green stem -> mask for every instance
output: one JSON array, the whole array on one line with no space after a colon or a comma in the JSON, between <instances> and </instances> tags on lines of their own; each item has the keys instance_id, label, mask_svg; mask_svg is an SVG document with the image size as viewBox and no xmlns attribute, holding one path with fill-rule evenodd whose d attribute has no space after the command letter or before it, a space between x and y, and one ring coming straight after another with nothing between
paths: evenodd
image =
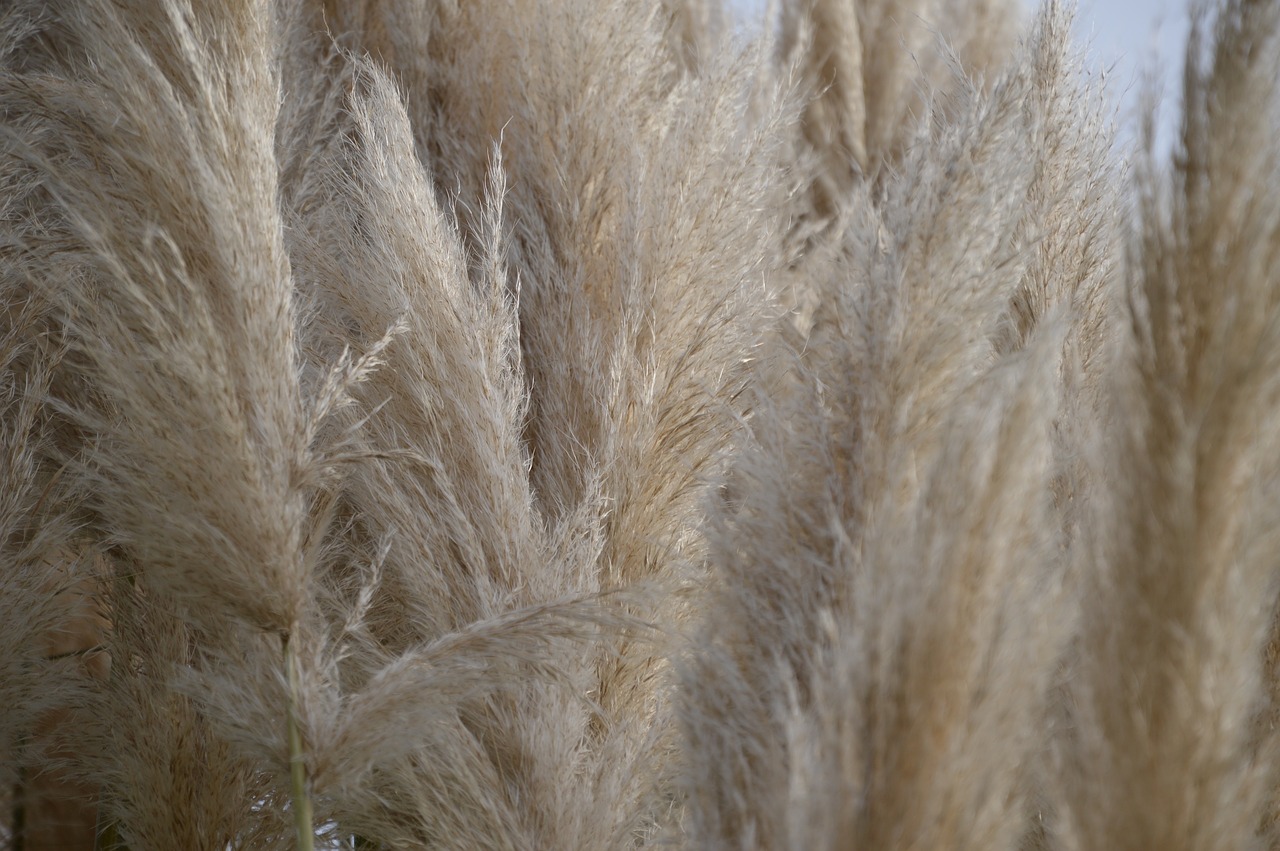
<instances>
[{"instance_id":1,"label":"green stem","mask_svg":"<svg viewBox=\"0 0 1280 851\"><path fill-rule=\"evenodd\" d=\"M288 682L288 707L287 716L292 795L292 807L295 819L299 851L314 851L314 835L311 800L309 795L301 732L298 722L297 713L299 702L299 684L297 659L288 635L283 638L284 655Z\"/></svg>"}]
</instances>

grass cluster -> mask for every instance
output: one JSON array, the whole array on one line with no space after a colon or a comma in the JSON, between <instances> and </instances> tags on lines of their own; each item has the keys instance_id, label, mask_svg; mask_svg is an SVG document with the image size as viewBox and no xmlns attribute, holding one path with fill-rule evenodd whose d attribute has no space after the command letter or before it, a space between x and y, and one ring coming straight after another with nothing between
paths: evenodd
<instances>
[{"instance_id":1,"label":"grass cluster","mask_svg":"<svg viewBox=\"0 0 1280 851\"><path fill-rule=\"evenodd\" d=\"M1136 152L1116 144L1105 87L1070 43L1071 11L1055 0L1028 16L1016 0L795 0L775 4L750 43L720 0L9 0L0 13L0 844L17 849L525 849L1221 851L1280 848L1280 0L1223 0L1194 7L1173 159L1153 153L1154 116Z\"/></svg>"}]
</instances>

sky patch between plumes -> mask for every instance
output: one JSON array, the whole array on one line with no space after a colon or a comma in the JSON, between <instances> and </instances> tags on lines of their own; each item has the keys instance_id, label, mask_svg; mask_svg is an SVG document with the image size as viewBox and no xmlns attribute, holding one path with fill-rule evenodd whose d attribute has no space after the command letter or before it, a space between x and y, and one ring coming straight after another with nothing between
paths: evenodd
<instances>
[{"instance_id":1,"label":"sky patch between plumes","mask_svg":"<svg viewBox=\"0 0 1280 851\"><path fill-rule=\"evenodd\" d=\"M1139 124L1141 94L1148 81L1157 87L1161 105L1157 148L1166 152L1172 143L1173 119L1179 100L1179 78L1182 61L1182 46L1186 43L1189 4L1175 0L1080 0L1074 29L1076 41L1084 47L1090 72L1106 74L1116 107L1122 142L1132 142L1136 137ZM767 0L732 0L731 4L746 19L752 19L763 11ZM1029 14L1040 6L1039 0L1023 0Z\"/></svg>"}]
</instances>

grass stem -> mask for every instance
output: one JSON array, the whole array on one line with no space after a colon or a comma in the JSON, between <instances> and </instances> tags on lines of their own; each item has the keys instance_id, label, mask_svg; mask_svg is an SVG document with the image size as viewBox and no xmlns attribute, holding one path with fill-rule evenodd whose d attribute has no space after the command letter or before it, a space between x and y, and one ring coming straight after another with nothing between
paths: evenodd
<instances>
[{"instance_id":1,"label":"grass stem","mask_svg":"<svg viewBox=\"0 0 1280 851\"><path fill-rule=\"evenodd\" d=\"M298 840L298 851L314 851L314 835L311 798L309 794L302 740L297 714L299 702L299 686L297 660L290 639L287 634L283 639L284 657L288 681L288 707L287 716L290 763L292 803Z\"/></svg>"}]
</instances>

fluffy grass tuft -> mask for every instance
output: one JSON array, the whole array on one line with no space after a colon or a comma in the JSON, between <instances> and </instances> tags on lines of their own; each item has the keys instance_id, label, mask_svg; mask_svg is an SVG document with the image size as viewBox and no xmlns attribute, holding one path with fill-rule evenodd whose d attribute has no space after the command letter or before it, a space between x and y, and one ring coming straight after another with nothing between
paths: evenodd
<instances>
[{"instance_id":1,"label":"fluffy grass tuft","mask_svg":"<svg viewBox=\"0 0 1280 851\"><path fill-rule=\"evenodd\" d=\"M85 0L71 5L15 0L0 10L0 821L0 845L17 848L706 849L1259 849L1277 846L1277 469L1280 350L1280 2L1239 0L1197 5L1186 56L1181 141L1171 163L1146 148L1134 157L1116 145L1103 84L1070 44L1071 8L1052 0L1032 16L1011 0L798 0L773 5L749 36L718 0L475 0L426 4L404 0Z\"/></svg>"}]
</instances>

